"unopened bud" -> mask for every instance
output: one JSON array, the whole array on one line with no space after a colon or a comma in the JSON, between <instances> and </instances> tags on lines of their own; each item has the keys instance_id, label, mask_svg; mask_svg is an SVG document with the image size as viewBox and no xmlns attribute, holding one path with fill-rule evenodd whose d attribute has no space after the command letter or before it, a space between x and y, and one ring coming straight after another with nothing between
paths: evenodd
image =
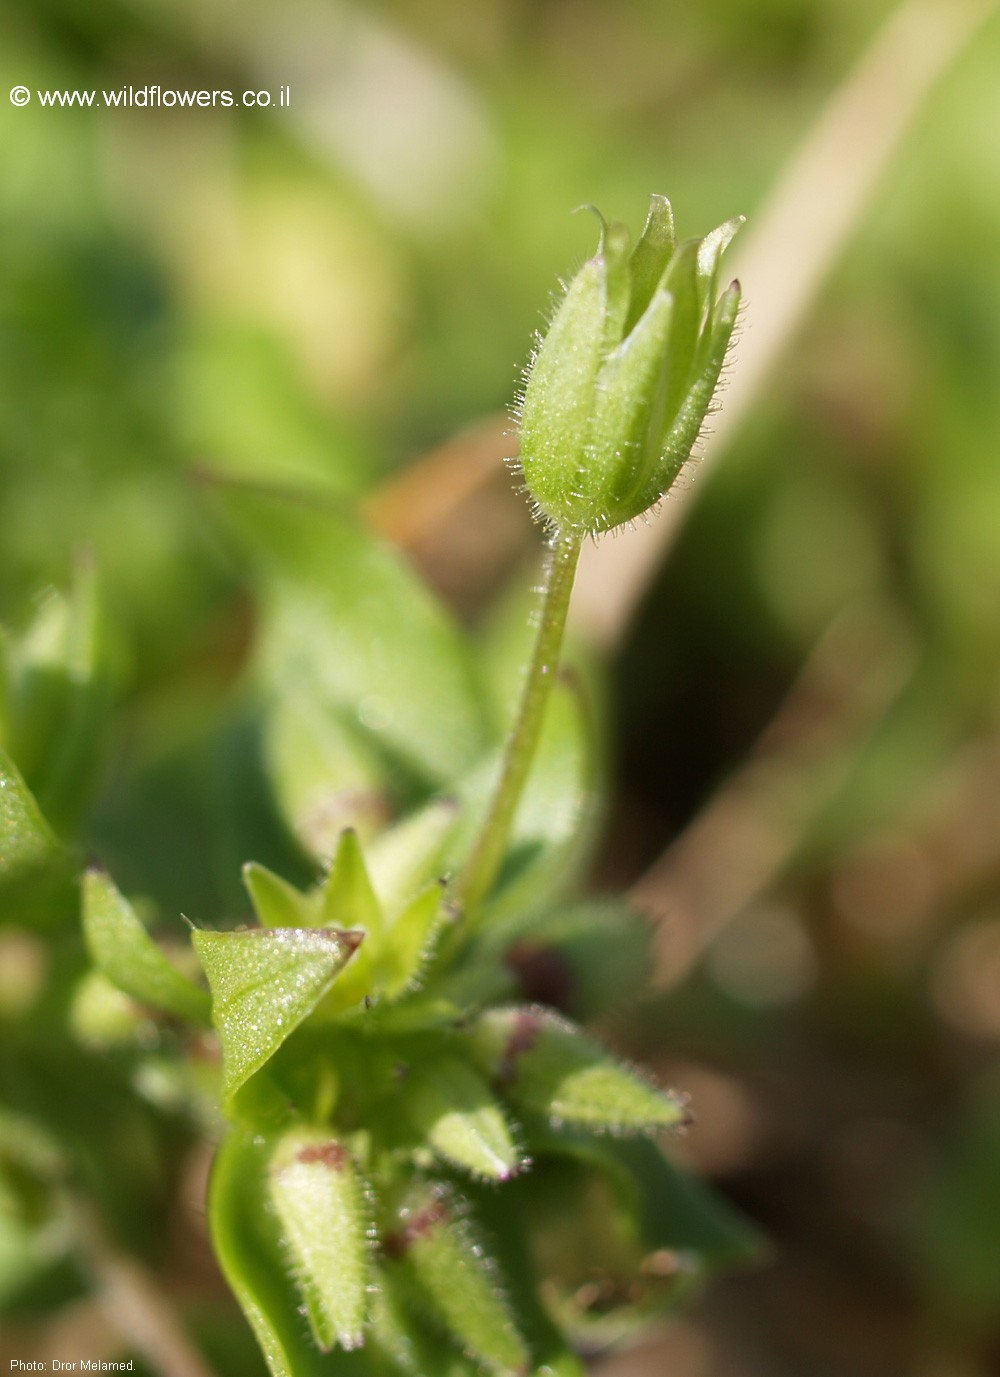
<instances>
[{"instance_id":1,"label":"unopened bud","mask_svg":"<svg viewBox=\"0 0 1000 1377\"><path fill-rule=\"evenodd\" d=\"M743 221L732 219L702 239L676 244L671 207L665 197L653 196L645 229L633 248L625 225L603 225L599 251L572 280L529 370L520 413L520 454L526 487L540 514L560 530L594 534L639 517L667 492L690 455L710 409L735 324L740 294L738 282L717 296L720 257Z\"/></svg>"}]
</instances>

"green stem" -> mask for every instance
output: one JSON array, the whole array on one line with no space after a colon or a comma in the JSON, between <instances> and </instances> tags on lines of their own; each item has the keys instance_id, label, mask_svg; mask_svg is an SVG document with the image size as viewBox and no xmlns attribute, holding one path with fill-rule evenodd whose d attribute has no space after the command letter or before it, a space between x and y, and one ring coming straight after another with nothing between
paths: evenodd
<instances>
[{"instance_id":1,"label":"green stem","mask_svg":"<svg viewBox=\"0 0 1000 1377\"><path fill-rule=\"evenodd\" d=\"M517 715L505 745L500 776L487 815L472 852L456 884L456 899L467 914L488 894L502 862L514 817L535 755L546 706L556 676L570 596L581 548L579 533L556 533L552 540L545 574L537 637L527 670Z\"/></svg>"}]
</instances>

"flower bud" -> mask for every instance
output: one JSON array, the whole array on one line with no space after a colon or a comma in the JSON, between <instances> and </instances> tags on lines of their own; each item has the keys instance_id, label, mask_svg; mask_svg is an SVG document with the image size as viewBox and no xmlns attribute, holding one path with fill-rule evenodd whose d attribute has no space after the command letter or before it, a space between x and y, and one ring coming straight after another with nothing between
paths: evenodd
<instances>
[{"instance_id":1,"label":"flower bud","mask_svg":"<svg viewBox=\"0 0 1000 1377\"><path fill-rule=\"evenodd\" d=\"M667 492L691 452L710 408L735 324L741 290L735 281L717 297L720 259L743 220L732 219L702 239L676 244L671 207L665 197L654 196L643 233L633 248L625 225L603 223L599 251L572 280L528 372L520 413L521 465L527 488L540 514L560 530L596 534L640 516Z\"/></svg>"}]
</instances>

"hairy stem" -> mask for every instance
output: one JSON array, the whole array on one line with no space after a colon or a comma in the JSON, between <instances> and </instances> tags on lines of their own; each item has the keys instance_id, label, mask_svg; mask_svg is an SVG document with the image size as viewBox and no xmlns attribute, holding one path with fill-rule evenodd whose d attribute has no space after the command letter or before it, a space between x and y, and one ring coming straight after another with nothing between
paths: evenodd
<instances>
[{"instance_id":1,"label":"hairy stem","mask_svg":"<svg viewBox=\"0 0 1000 1377\"><path fill-rule=\"evenodd\" d=\"M456 886L456 897L464 910L470 913L489 891L501 865L515 814L534 758L547 703L556 675L573 582L581 548L581 537L576 533L556 533L552 539L546 568L536 641L526 674L517 714L505 745L499 779L484 824Z\"/></svg>"}]
</instances>

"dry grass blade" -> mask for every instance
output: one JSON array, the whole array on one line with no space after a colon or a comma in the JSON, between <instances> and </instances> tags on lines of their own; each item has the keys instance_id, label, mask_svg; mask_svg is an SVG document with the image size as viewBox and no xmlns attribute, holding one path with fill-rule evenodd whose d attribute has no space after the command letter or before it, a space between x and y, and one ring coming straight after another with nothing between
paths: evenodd
<instances>
[{"instance_id":1,"label":"dry grass blade","mask_svg":"<svg viewBox=\"0 0 1000 1377\"><path fill-rule=\"evenodd\" d=\"M716 459L774 373L823 283L862 218L897 147L934 86L996 7L995 0L908 0L889 19L866 54L836 92L784 172L729 266L742 283L747 303L745 330L723 409L715 425L707 458ZM630 619L691 506L691 497L666 504L659 518L624 539L608 540L584 550L570 617L599 645L611 651L626 635Z\"/></svg>"},{"instance_id":2,"label":"dry grass blade","mask_svg":"<svg viewBox=\"0 0 1000 1377\"><path fill-rule=\"evenodd\" d=\"M788 863L811 823L843 782L873 729L909 678L914 662L912 641L892 611L869 607L840 614L818 643L779 710L760 738L746 765L728 779L697 817L632 889L631 898L657 925L655 982L662 987L677 983L693 967L715 935L773 882Z\"/></svg>"}]
</instances>

